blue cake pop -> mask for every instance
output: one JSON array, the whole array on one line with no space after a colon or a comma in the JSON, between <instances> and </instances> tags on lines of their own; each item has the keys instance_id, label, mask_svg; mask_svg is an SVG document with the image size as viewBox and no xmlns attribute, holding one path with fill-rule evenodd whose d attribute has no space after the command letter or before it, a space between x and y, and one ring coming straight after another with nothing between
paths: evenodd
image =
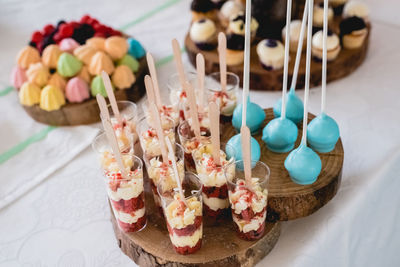
<instances>
[{"instance_id":1,"label":"blue cake pop","mask_svg":"<svg viewBox=\"0 0 400 267\"><path fill-rule=\"evenodd\" d=\"M286 117L292 121L296 124L300 123L302 121L303 117L303 103L301 99L297 96L294 89L291 89L288 94L287 96L286 109ZM274 106L273 110L274 112L274 116L277 118L281 116L282 97L276 103Z\"/></svg>"},{"instance_id":2,"label":"blue cake pop","mask_svg":"<svg viewBox=\"0 0 400 267\"><path fill-rule=\"evenodd\" d=\"M321 113L309 123L307 133L308 138L307 139L309 145L313 149L321 153L326 153L332 151L335 147L340 135L338 126L336 122L333 118L329 116L324 113Z\"/></svg>"},{"instance_id":3,"label":"blue cake pop","mask_svg":"<svg viewBox=\"0 0 400 267\"><path fill-rule=\"evenodd\" d=\"M131 38L129 38L127 39L128 45L128 53L135 58L138 59L142 58L145 54L146 53L144 49L140 43L140 42L135 39Z\"/></svg>"},{"instance_id":4,"label":"blue cake pop","mask_svg":"<svg viewBox=\"0 0 400 267\"><path fill-rule=\"evenodd\" d=\"M246 124L249 128L252 135L258 132L266 116L264 110L258 105L254 103L250 102L250 100L248 96L247 101ZM235 128L237 132L239 132L242 125L242 113L243 105L239 103L235 109L233 114L232 123Z\"/></svg>"},{"instance_id":5,"label":"blue cake pop","mask_svg":"<svg viewBox=\"0 0 400 267\"><path fill-rule=\"evenodd\" d=\"M227 145L225 150L228 158L229 159L233 157L235 158L235 161L241 160L243 159L242 155L242 151L241 138L240 134L235 134L227 143ZM261 151L259 143L257 142L255 138L251 137L251 162L255 164L260 159L261 155ZM238 166L241 170L244 166Z\"/></svg>"},{"instance_id":6,"label":"blue cake pop","mask_svg":"<svg viewBox=\"0 0 400 267\"><path fill-rule=\"evenodd\" d=\"M279 153L284 153L288 152L294 148L295 141L297 140L298 130L296 125L290 120L286 118L280 117L272 120L267 124L263 130L263 134L262 139L266 144L267 148L274 152Z\"/></svg>"}]
</instances>

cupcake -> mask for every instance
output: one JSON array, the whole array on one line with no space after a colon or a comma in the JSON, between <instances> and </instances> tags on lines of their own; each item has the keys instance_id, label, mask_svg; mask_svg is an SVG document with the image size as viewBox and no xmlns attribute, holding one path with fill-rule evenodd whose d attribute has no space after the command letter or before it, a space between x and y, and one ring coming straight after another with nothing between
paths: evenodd
<instances>
[{"instance_id":1,"label":"cupcake","mask_svg":"<svg viewBox=\"0 0 400 267\"><path fill-rule=\"evenodd\" d=\"M192 21L196 21L205 18L213 19L215 16L215 6L213 2L209 0L193 0L191 4Z\"/></svg>"},{"instance_id":2,"label":"cupcake","mask_svg":"<svg viewBox=\"0 0 400 267\"><path fill-rule=\"evenodd\" d=\"M364 21L368 23L369 21L369 10L368 6L361 2L354 1L348 2L350 3L345 4L343 11L343 18L346 18L356 16L362 18Z\"/></svg>"},{"instance_id":3,"label":"cupcake","mask_svg":"<svg viewBox=\"0 0 400 267\"><path fill-rule=\"evenodd\" d=\"M235 16L240 13L243 13L244 9L242 5L239 3L233 0L228 0L230 1L226 1L222 6L218 15L220 21L223 27L227 27L229 25L229 21L231 17Z\"/></svg>"},{"instance_id":4,"label":"cupcake","mask_svg":"<svg viewBox=\"0 0 400 267\"><path fill-rule=\"evenodd\" d=\"M329 0L329 5L331 5L333 9L335 15L341 15L343 11L343 8L347 1L348 0Z\"/></svg>"},{"instance_id":5,"label":"cupcake","mask_svg":"<svg viewBox=\"0 0 400 267\"><path fill-rule=\"evenodd\" d=\"M332 32L328 30L327 43L327 61L331 61L335 59L338 55L341 49L340 44L340 40L338 36ZM323 48L323 31L321 30L314 34L312 40L312 55L318 60L322 60Z\"/></svg>"},{"instance_id":6,"label":"cupcake","mask_svg":"<svg viewBox=\"0 0 400 267\"><path fill-rule=\"evenodd\" d=\"M216 47L217 43L217 34L215 25L213 21L209 19L204 18L194 22L191 26L190 31L190 37L199 49L204 50L212 50Z\"/></svg>"},{"instance_id":7,"label":"cupcake","mask_svg":"<svg viewBox=\"0 0 400 267\"><path fill-rule=\"evenodd\" d=\"M245 33L245 16L242 12L230 18L229 25L228 24L227 34L233 34L240 35L244 37ZM255 36L259 25L256 19L252 17L251 22L251 27L250 25L251 31L251 36L253 40Z\"/></svg>"},{"instance_id":8,"label":"cupcake","mask_svg":"<svg viewBox=\"0 0 400 267\"><path fill-rule=\"evenodd\" d=\"M320 28L321 30L323 26L324 10L324 3L322 2L314 6L313 13L313 27L315 27L319 30ZM328 7L328 25L332 21L334 13L332 8L330 7Z\"/></svg>"},{"instance_id":9,"label":"cupcake","mask_svg":"<svg viewBox=\"0 0 400 267\"><path fill-rule=\"evenodd\" d=\"M344 19L340 24L340 35L342 39L342 43L344 48L347 49L356 49L362 46L363 43L367 35L368 31L368 30L365 23L363 19L355 16Z\"/></svg>"},{"instance_id":10,"label":"cupcake","mask_svg":"<svg viewBox=\"0 0 400 267\"><path fill-rule=\"evenodd\" d=\"M282 43L280 41L271 39L265 39L261 41L260 41L257 46L257 52L260 62L264 69L269 70L275 70L280 69L283 67L284 63L284 47Z\"/></svg>"},{"instance_id":11,"label":"cupcake","mask_svg":"<svg viewBox=\"0 0 400 267\"><path fill-rule=\"evenodd\" d=\"M292 20L290 24L290 33L289 31L290 37L290 44L289 48L291 52L297 52L298 43L299 41L302 22L301 20ZM286 37L286 25L282 30L282 37L283 43L285 43ZM305 50L306 46L305 44L307 39L307 35L305 34L304 34L302 50L303 51Z\"/></svg>"},{"instance_id":12,"label":"cupcake","mask_svg":"<svg viewBox=\"0 0 400 267\"><path fill-rule=\"evenodd\" d=\"M226 1L227 0L211 0L213 3L216 9L220 9Z\"/></svg>"}]
</instances>

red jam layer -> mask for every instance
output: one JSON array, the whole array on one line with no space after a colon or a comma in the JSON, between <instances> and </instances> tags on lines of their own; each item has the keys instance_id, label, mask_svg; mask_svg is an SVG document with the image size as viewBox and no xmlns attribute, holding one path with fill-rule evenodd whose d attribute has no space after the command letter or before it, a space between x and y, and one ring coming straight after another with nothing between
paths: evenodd
<instances>
[{"instance_id":1,"label":"red jam layer","mask_svg":"<svg viewBox=\"0 0 400 267\"><path fill-rule=\"evenodd\" d=\"M263 236L265 229L265 223L264 221L257 230L255 230L245 233L239 230L239 229L235 222L234 225L239 237L245 240L251 241L259 239Z\"/></svg>"},{"instance_id":2,"label":"red jam layer","mask_svg":"<svg viewBox=\"0 0 400 267\"><path fill-rule=\"evenodd\" d=\"M203 239L199 239L199 240L194 247L186 246L182 247L178 247L173 245L174 248L176 252L183 255L192 254L199 250L201 248L202 240Z\"/></svg>"},{"instance_id":3,"label":"red jam layer","mask_svg":"<svg viewBox=\"0 0 400 267\"><path fill-rule=\"evenodd\" d=\"M266 211L266 206L264 209L257 213L253 213L255 212L250 207L245 210L243 210L240 214L236 214L232 209L232 215L241 220L250 221L255 217L262 217Z\"/></svg>"},{"instance_id":4,"label":"red jam layer","mask_svg":"<svg viewBox=\"0 0 400 267\"><path fill-rule=\"evenodd\" d=\"M201 227L202 223L202 216L196 216L194 223L185 227L180 229L174 228L171 227L167 221L167 224L168 230L170 234L175 234L178 236L191 236L195 231Z\"/></svg>"},{"instance_id":5,"label":"red jam layer","mask_svg":"<svg viewBox=\"0 0 400 267\"><path fill-rule=\"evenodd\" d=\"M119 220L118 221L119 226L122 231L127 232L135 232L140 230L145 226L147 221L146 219L146 215L145 215L138 219L139 220L135 223L131 223L133 224L126 223Z\"/></svg>"},{"instance_id":6,"label":"red jam layer","mask_svg":"<svg viewBox=\"0 0 400 267\"><path fill-rule=\"evenodd\" d=\"M185 164L186 168L190 171L191 170L195 170L195 163L193 159L191 154L185 152L184 154L185 160Z\"/></svg>"},{"instance_id":7,"label":"red jam layer","mask_svg":"<svg viewBox=\"0 0 400 267\"><path fill-rule=\"evenodd\" d=\"M113 206L115 210L121 211L127 213L131 213L144 207L144 192L142 192L138 197L129 199L130 200L124 200L122 199L118 201L113 201L115 200L110 199Z\"/></svg>"},{"instance_id":8,"label":"red jam layer","mask_svg":"<svg viewBox=\"0 0 400 267\"><path fill-rule=\"evenodd\" d=\"M212 223L217 223L221 222L226 219L229 219L230 217L231 211L230 213L230 208L213 210L208 207L204 202L203 205L203 213L205 217L206 215L208 221Z\"/></svg>"},{"instance_id":9,"label":"red jam layer","mask_svg":"<svg viewBox=\"0 0 400 267\"><path fill-rule=\"evenodd\" d=\"M224 185L220 187L212 186L203 186L202 192L207 195L208 198L215 197L213 198L226 199L228 198L228 188L226 184L224 184Z\"/></svg>"}]
</instances>

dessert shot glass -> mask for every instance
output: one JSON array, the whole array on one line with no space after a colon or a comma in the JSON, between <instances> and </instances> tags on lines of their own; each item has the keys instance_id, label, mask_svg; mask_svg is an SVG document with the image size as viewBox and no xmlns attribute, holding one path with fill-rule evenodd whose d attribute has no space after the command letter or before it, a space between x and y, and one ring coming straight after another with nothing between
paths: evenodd
<instances>
[{"instance_id":1,"label":"dessert shot glass","mask_svg":"<svg viewBox=\"0 0 400 267\"><path fill-rule=\"evenodd\" d=\"M178 126L180 122L180 113L178 107L175 105L164 105L158 110L159 112L162 126L164 129L168 127L171 122L171 121L166 118L171 118L174 123L174 127ZM148 124L154 128L154 119L149 111L147 103L143 103L142 108Z\"/></svg>"},{"instance_id":2,"label":"dessert shot glass","mask_svg":"<svg viewBox=\"0 0 400 267\"><path fill-rule=\"evenodd\" d=\"M163 191L162 187L158 187L158 192L160 196L163 209L171 242L176 252L183 255L195 253L197 251L201 248L203 229L202 206L202 185L197 177L194 173L186 172L182 182L182 186L186 203L181 199L181 195L176 187L173 191Z\"/></svg>"},{"instance_id":3,"label":"dessert shot glass","mask_svg":"<svg viewBox=\"0 0 400 267\"><path fill-rule=\"evenodd\" d=\"M244 171L238 166L243 166L243 160L235 161L226 166L224 170L227 181L229 194L229 199L231 207L234 224L239 237L246 240L256 240L262 237L264 233L266 220L267 204L270 170L268 166L262 162L258 161L252 162L252 169L251 188L248 187L245 181ZM235 174L233 177L230 171L230 164L236 164L235 165Z\"/></svg>"}]
</instances>

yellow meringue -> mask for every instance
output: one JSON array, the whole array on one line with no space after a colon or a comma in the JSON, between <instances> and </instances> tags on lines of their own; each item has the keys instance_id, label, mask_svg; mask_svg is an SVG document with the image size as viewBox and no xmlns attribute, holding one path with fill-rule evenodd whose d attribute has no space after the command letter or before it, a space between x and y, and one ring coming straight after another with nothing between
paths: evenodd
<instances>
[{"instance_id":1,"label":"yellow meringue","mask_svg":"<svg viewBox=\"0 0 400 267\"><path fill-rule=\"evenodd\" d=\"M38 50L35 48L30 46L26 46L18 53L17 58L17 62L18 66L24 69L26 69L28 68L30 64L36 63L41 61L40 55Z\"/></svg>"},{"instance_id":2,"label":"yellow meringue","mask_svg":"<svg viewBox=\"0 0 400 267\"><path fill-rule=\"evenodd\" d=\"M45 66L49 68L57 68L57 65L58 59L62 52L59 47L58 45L53 44L48 46L43 50L42 57L42 61Z\"/></svg>"},{"instance_id":3,"label":"yellow meringue","mask_svg":"<svg viewBox=\"0 0 400 267\"><path fill-rule=\"evenodd\" d=\"M61 106L65 105L65 98L63 93L60 88L57 87L52 85L48 85L43 88L43 89L41 93L40 100L40 108L44 110L49 111L57 110L61 108Z\"/></svg>"},{"instance_id":4,"label":"yellow meringue","mask_svg":"<svg viewBox=\"0 0 400 267\"><path fill-rule=\"evenodd\" d=\"M119 65L115 70L112 76L112 81L116 88L121 89L126 89L130 88L133 83L134 83L136 79L134 75L129 67L125 65Z\"/></svg>"},{"instance_id":5,"label":"yellow meringue","mask_svg":"<svg viewBox=\"0 0 400 267\"><path fill-rule=\"evenodd\" d=\"M105 42L105 50L110 56L113 60L116 60L121 58L127 53L128 49L128 45L126 39L122 37L118 36L114 36L107 38Z\"/></svg>"},{"instance_id":6,"label":"yellow meringue","mask_svg":"<svg viewBox=\"0 0 400 267\"><path fill-rule=\"evenodd\" d=\"M91 59L93 56L97 51L96 49L91 46L87 45L84 45L77 47L73 52L73 54L81 61L85 64L87 65L89 64Z\"/></svg>"},{"instance_id":7,"label":"yellow meringue","mask_svg":"<svg viewBox=\"0 0 400 267\"><path fill-rule=\"evenodd\" d=\"M78 77L84 80L85 82L90 83L91 79L90 73L89 72L87 66L83 66L82 68L76 77Z\"/></svg>"},{"instance_id":8,"label":"yellow meringue","mask_svg":"<svg viewBox=\"0 0 400 267\"><path fill-rule=\"evenodd\" d=\"M87 40L86 41L86 45L90 46L97 50L101 50L104 51L105 49L105 41L106 39L102 37L93 37Z\"/></svg>"},{"instance_id":9,"label":"yellow meringue","mask_svg":"<svg viewBox=\"0 0 400 267\"><path fill-rule=\"evenodd\" d=\"M21 104L27 106L31 106L37 104L39 104L40 100L41 90L36 84L29 82L24 82L19 91L19 100Z\"/></svg>"},{"instance_id":10,"label":"yellow meringue","mask_svg":"<svg viewBox=\"0 0 400 267\"><path fill-rule=\"evenodd\" d=\"M41 62L39 62L30 65L26 73L27 75L28 81L34 83L40 87L42 87L47 84L49 77L50 74L48 68L44 66Z\"/></svg>"},{"instance_id":11,"label":"yellow meringue","mask_svg":"<svg viewBox=\"0 0 400 267\"><path fill-rule=\"evenodd\" d=\"M113 62L109 56L103 52L99 51L93 56L90 62L88 69L90 74L93 75L100 75L101 71L105 71L109 75L115 70Z\"/></svg>"},{"instance_id":12,"label":"yellow meringue","mask_svg":"<svg viewBox=\"0 0 400 267\"><path fill-rule=\"evenodd\" d=\"M47 84L50 85L56 86L57 87L64 91L67 82L66 81L61 75L56 72L55 73L51 75L49 80Z\"/></svg>"}]
</instances>

